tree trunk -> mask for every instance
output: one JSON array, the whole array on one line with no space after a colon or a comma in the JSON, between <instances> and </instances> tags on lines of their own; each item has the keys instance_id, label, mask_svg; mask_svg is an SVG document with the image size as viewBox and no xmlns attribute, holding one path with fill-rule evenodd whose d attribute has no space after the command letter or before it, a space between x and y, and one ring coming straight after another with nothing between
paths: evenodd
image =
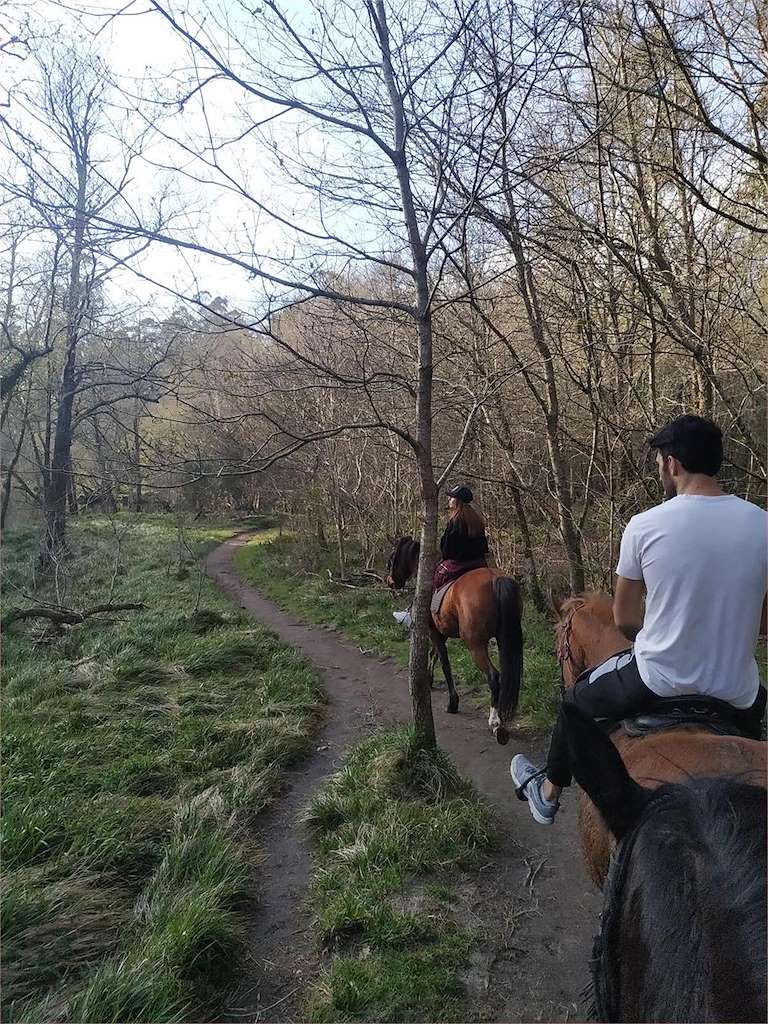
<instances>
[{"instance_id":1,"label":"tree trunk","mask_svg":"<svg viewBox=\"0 0 768 1024\"><path fill-rule=\"evenodd\" d=\"M27 418L29 398L29 389L27 395L27 403L25 407L21 428L15 451L13 456L8 466L3 487L2 507L0 510L0 530L5 529L7 516L12 490L12 486L15 468L20 456L27 428Z\"/></svg>"},{"instance_id":2,"label":"tree trunk","mask_svg":"<svg viewBox=\"0 0 768 1024\"><path fill-rule=\"evenodd\" d=\"M345 579L347 574L346 571L346 556L344 538L344 525L341 505L341 501L337 499L336 506L336 529L337 549L339 570L341 579Z\"/></svg>"},{"instance_id":3,"label":"tree trunk","mask_svg":"<svg viewBox=\"0 0 768 1024\"><path fill-rule=\"evenodd\" d=\"M414 620L409 660L409 683L417 741L424 747L435 747L436 739L431 700L431 683L429 671L430 633L430 607L437 535L437 495L432 464L432 383L433 379L431 306L426 249L420 233L405 150L406 136L404 103L393 70L384 0L376 0L375 6L369 3L368 7L374 18L382 56L382 66L393 114L395 143L392 156L400 190L404 222L407 231L416 285L416 317L418 348L417 370L418 374L416 410L417 457L422 501L421 544L413 609Z\"/></svg>"},{"instance_id":4,"label":"tree trunk","mask_svg":"<svg viewBox=\"0 0 768 1024\"><path fill-rule=\"evenodd\" d=\"M69 344L60 390L52 459L45 472L43 493L45 526L39 558L40 569L47 571L53 566L65 548L66 538L68 481L72 440L72 423L75 392L75 361L76 337Z\"/></svg>"},{"instance_id":5,"label":"tree trunk","mask_svg":"<svg viewBox=\"0 0 768 1024\"><path fill-rule=\"evenodd\" d=\"M43 496L45 524L39 555L40 568L45 572L51 568L65 547L66 538L68 479L70 471L74 404L76 393L76 353L80 335L81 322L85 307L81 277L86 214L87 157L88 135L84 130L82 146L77 155L78 190L70 272L66 305L67 320L66 329L66 354L60 387L52 457L44 472Z\"/></svg>"},{"instance_id":6,"label":"tree trunk","mask_svg":"<svg viewBox=\"0 0 768 1024\"><path fill-rule=\"evenodd\" d=\"M411 633L411 644L409 658L409 684L414 725L420 741L424 746L431 747L437 745L431 699L431 681L429 675L429 656L431 648L430 626L431 618L430 607L436 558L436 546L438 511L438 496L432 477L431 463L422 475L422 518L420 536L420 551L413 608L414 624Z\"/></svg>"},{"instance_id":7,"label":"tree trunk","mask_svg":"<svg viewBox=\"0 0 768 1024\"><path fill-rule=\"evenodd\" d=\"M138 401L137 399L133 420L133 450L134 472L134 491L133 510L136 512L141 512L143 508L143 500L141 458L141 450L139 428L140 423L138 409Z\"/></svg>"},{"instance_id":8,"label":"tree trunk","mask_svg":"<svg viewBox=\"0 0 768 1024\"><path fill-rule=\"evenodd\" d=\"M66 499L67 505L67 511L69 516L77 516L79 508L77 493L76 482L70 452L70 457L66 476L67 490L67 495Z\"/></svg>"},{"instance_id":9,"label":"tree trunk","mask_svg":"<svg viewBox=\"0 0 768 1024\"><path fill-rule=\"evenodd\" d=\"M517 524L521 535L523 544L526 588L536 608L541 612L546 613L548 609L548 603L539 583L535 560L534 550L520 491L512 482L510 486Z\"/></svg>"}]
</instances>

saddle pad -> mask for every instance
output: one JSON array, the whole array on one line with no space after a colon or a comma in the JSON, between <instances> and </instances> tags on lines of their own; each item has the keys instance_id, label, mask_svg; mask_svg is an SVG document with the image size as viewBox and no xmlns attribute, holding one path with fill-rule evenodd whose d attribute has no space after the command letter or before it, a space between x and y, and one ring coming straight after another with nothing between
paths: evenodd
<instances>
[{"instance_id":1,"label":"saddle pad","mask_svg":"<svg viewBox=\"0 0 768 1024\"><path fill-rule=\"evenodd\" d=\"M453 579L435 591L432 596L430 609L432 614L435 615L439 613L442 602L447 592L453 585L457 579Z\"/></svg>"}]
</instances>

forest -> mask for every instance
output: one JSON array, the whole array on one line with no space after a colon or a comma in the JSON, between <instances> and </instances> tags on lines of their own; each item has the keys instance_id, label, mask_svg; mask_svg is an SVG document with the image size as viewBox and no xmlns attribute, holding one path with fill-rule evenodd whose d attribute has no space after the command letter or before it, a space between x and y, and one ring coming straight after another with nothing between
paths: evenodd
<instances>
[{"instance_id":1,"label":"forest","mask_svg":"<svg viewBox=\"0 0 768 1024\"><path fill-rule=\"evenodd\" d=\"M759 0L363 0L127 0L19 1L0 10L0 527L3 531L4 787L3 1018L10 1021L369 1020L576 1020L595 902L576 859L575 810L551 842L517 805L501 749L486 734L487 688L465 650L455 652L462 715L433 717L429 603L448 488L467 484L486 522L492 560L522 587L525 657L515 743L539 761L561 697L552 618L560 597L612 587L622 533L631 516L662 500L649 435L683 412L713 418L725 433L724 490L766 506L766 329L768 325L768 14ZM400 536L420 540L410 634L390 616L412 599L387 590L387 559Z\"/></svg>"}]
</instances>

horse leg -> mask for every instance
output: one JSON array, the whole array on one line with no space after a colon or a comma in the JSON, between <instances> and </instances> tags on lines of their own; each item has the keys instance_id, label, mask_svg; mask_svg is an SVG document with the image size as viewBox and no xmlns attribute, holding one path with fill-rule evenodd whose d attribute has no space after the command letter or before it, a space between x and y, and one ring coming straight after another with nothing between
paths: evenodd
<instances>
[{"instance_id":1,"label":"horse leg","mask_svg":"<svg viewBox=\"0 0 768 1024\"><path fill-rule=\"evenodd\" d=\"M433 649L439 658L444 677L448 688L449 696L447 711L452 714L457 713L459 708L459 700L457 691L455 687L449 660L446 641L444 636L435 630L432 630L432 637Z\"/></svg>"},{"instance_id":2,"label":"horse leg","mask_svg":"<svg viewBox=\"0 0 768 1024\"><path fill-rule=\"evenodd\" d=\"M489 658L487 647L487 641L481 642L466 643L469 649L473 659L480 670L486 677L491 694L491 704L488 722L489 729L493 734L500 745L505 745L509 739L509 732L503 725L498 710L499 673Z\"/></svg>"}]
</instances>

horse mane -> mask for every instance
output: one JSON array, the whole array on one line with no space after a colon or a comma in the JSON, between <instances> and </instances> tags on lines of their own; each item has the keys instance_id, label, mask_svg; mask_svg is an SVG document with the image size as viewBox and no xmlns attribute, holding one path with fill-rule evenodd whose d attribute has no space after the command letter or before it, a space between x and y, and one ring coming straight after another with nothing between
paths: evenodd
<instances>
[{"instance_id":1,"label":"horse mane","mask_svg":"<svg viewBox=\"0 0 768 1024\"><path fill-rule=\"evenodd\" d=\"M634 831L621 842L606 883L600 956L595 963L595 988L602 1020L752 1020L745 1013L764 1011L766 986L765 965L766 834L764 790L732 779L705 779L661 787L653 796Z\"/></svg>"},{"instance_id":2,"label":"horse mane","mask_svg":"<svg viewBox=\"0 0 768 1024\"><path fill-rule=\"evenodd\" d=\"M573 619L576 613L583 613L591 618L600 626L613 625L613 615L611 598L607 593L596 591L583 591L565 600L556 608L558 615L558 620L555 627L556 641L556 649L558 660L562 662L566 648L566 642L570 640Z\"/></svg>"}]
</instances>

